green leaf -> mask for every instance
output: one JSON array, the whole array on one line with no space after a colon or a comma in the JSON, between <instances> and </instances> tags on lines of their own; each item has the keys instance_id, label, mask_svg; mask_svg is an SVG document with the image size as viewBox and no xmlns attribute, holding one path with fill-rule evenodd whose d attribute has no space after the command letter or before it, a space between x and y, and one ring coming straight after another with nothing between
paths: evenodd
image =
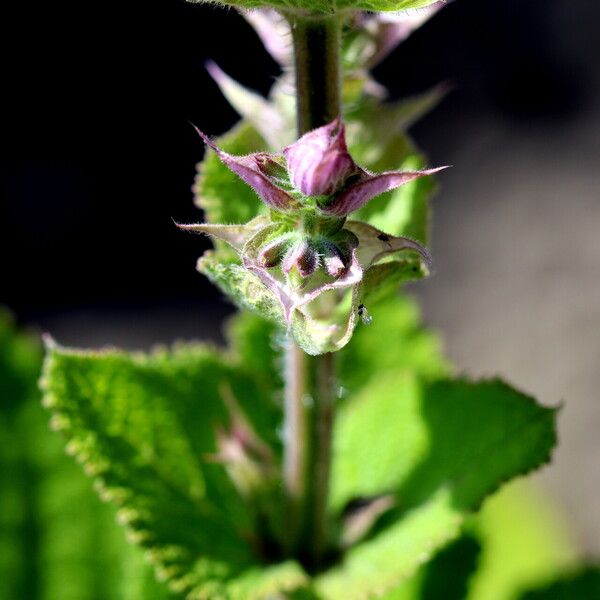
<instances>
[{"instance_id":1,"label":"green leaf","mask_svg":"<svg viewBox=\"0 0 600 600\"><path fill-rule=\"evenodd\" d=\"M436 554L429 563L423 565L417 575L392 592L384 596L383 600L462 600L466 598L469 586L469 581L476 569L480 550L480 545L477 539L471 535L463 535Z\"/></svg>"},{"instance_id":2,"label":"green leaf","mask_svg":"<svg viewBox=\"0 0 600 600\"><path fill-rule=\"evenodd\" d=\"M341 384L351 396L368 382L389 371L395 372L400 368L413 373L419 377L431 379L450 374L450 367L442 353L441 342L436 335L421 324L420 314L416 303L407 296L394 294L381 301L371 304L365 299L366 305L372 318L372 324L357 327L352 341L338 355L338 375Z\"/></svg>"},{"instance_id":3,"label":"green leaf","mask_svg":"<svg viewBox=\"0 0 600 600\"><path fill-rule=\"evenodd\" d=\"M589 567L579 572L563 578L541 589L528 592L520 596L520 600L589 600L600 598L600 567Z\"/></svg>"},{"instance_id":4,"label":"green leaf","mask_svg":"<svg viewBox=\"0 0 600 600\"><path fill-rule=\"evenodd\" d=\"M180 346L171 351L159 350L150 355L129 355L119 351L79 352L56 347L50 347L44 371L45 404L54 413L53 424L69 438L67 448L93 477L102 497L113 501L119 508L119 519L126 526L131 540L145 549L159 576L167 581L174 591L185 593L191 598L262 598L268 594L297 587L305 581L305 574L295 562L286 562L261 569L255 546L257 526L251 503L242 500L222 466L208 458L216 453L215 426L228 426L229 418L223 396L223 385L228 388L257 433L272 443L279 418L277 407L263 401L260 386L238 369L221 353L203 346Z\"/></svg>"},{"instance_id":5,"label":"green leaf","mask_svg":"<svg viewBox=\"0 0 600 600\"><path fill-rule=\"evenodd\" d=\"M536 588L555 579L558 573L568 573L573 571L581 561L578 541L565 516L549 494L529 480L522 479L511 483L486 500L481 510L468 521L467 528L481 541L482 551L478 569L471 582L468 596L468 600L504 600L508 598L517 598L523 591Z\"/></svg>"},{"instance_id":6,"label":"green leaf","mask_svg":"<svg viewBox=\"0 0 600 600\"><path fill-rule=\"evenodd\" d=\"M317 588L327 598L363 598L388 591L413 574L421 563L428 559L435 550L457 536L464 519L490 493L508 479L536 468L548 461L555 439L555 410L541 407L531 398L515 390L498 380L475 382L464 380L423 381L408 373L390 371L386 374L378 374L340 408L334 432L334 453L331 492L331 509L339 510L352 500L389 493L396 497L397 508L384 517L371 537L348 552L341 564L317 579Z\"/></svg>"},{"instance_id":7,"label":"green leaf","mask_svg":"<svg viewBox=\"0 0 600 600\"><path fill-rule=\"evenodd\" d=\"M202 4L207 3L238 7L247 9L265 7L272 7L288 12L299 11L303 12L307 11L316 14L332 14L347 9L378 11L394 11L421 8L432 4L438 0L337 0L333 2L326 0L296 0L292 3L288 0L188 0L189 2Z\"/></svg>"},{"instance_id":8,"label":"green leaf","mask_svg":"<svg viewBox=\"0 0 600 600\"><path fill-rule=\"evenodd\" d=\"M0 417L0 598L27 598L33 600L135 600L160 600L167 597L167 590L157 582L139 550L126 543L122 530L117 526L113 508L100 503L88 480L81 471L64 453L64 443L48 429L47 414L43 411L37 386L41 365L41 347L37 340L28 335L16 334L8 318L3 313L0 317Z\"/></svg>"}]
</instances>

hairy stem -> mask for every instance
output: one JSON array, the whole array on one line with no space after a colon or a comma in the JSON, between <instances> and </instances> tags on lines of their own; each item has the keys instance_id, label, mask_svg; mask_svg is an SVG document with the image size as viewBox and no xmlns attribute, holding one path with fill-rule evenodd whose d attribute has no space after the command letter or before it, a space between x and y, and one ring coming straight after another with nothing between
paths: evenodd
<instances>
[{"instance_id":1,"label":"hairy stem","mask_svg":"<svg viewBox=\"0 0 600 600\"><path fill-rule=\"evenodd\" d=\"M331 442L335 395L334 358L331 353L316 357L308 357L290 339L286 360L286 391L285 395L286 431L284 454L284 480L289 500L289 551L302 558L315 569L320 567L327 551L328 533L327 506L331 458ZM340 114L340 44L341 22L339 16L308 17L288 16L294 45L298 135L328 123Z\"/></svg>"},{"instance_id":2,"label":"hairy stem","mask_svg":"<svg viewBox=\"0 0 600 600\"><path fill-rule=\"evenodd\" d=\"M334 354L329 353L316 358L316 388L314 412L313 437L314 435L311 479L313 483L311 503L312 527L312 558L316 567L321 565L327 550L328 535L327 502L329 491L329 486L331 459L332 429L333 425L335 401L335 371Z\"/></svg>"},{"instance_id":3,"label":"hairy stem","mask_svg":"<svg viewBox=\"0 0 600 600\"><path fill-rule=\"evenodd\" d=\"M294 342L290 337L287 342L284 373L285 383L284 410L285 414L284 439L283 477L289 504L287 517L288 523L288 552L294 553L300 544L301 532L304 524L305 506L308 494L307 485L307 478L309 457L308 412L307 406L308 390L307 356Z\"/></svg>"},{"instance_id":4,"label":"hairy stem","mask_svg":"<svg viewBox=\"0 0 600 600\"><path fill-rule=\"evenodd\" d=\"M292 30L296 84L297 114L297 126L299 135L328 123L341 114L340 95L340 42L341 24L339 15L329 17L289 18Z\"/></svg>"}]
</instances>

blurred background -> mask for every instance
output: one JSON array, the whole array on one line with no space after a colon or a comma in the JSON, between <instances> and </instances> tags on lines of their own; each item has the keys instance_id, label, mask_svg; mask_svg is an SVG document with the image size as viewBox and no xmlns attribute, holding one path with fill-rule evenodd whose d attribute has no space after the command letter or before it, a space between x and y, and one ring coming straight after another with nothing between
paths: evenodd
<instances>
[{"instance_id":1,"label":"blurred background","mask_svg":"<svg viewBox=\"0 0 600 600\"><path fill-rule=\"evenodd\" d=\"M152 0L105 3L35 0L1 4L2 86L0 186L0 247L2 259L0 303L11 308L20 324L50 332L62 345L115 345L138 349L177 339L220 339L220 323L233 309L194 268L196 259L208 245L204 240L177 232L171 220L199 220L190 189L202 146L188 119L213 136L224 132L238 119L203 68L208 57L246 85L266 94L278 70L248 25L233 12L171 0ZM453 81L454 90L436 111L411 129L414 138L434 164L453 164L434 203L433 250L436 261L436 276L410 289L422 302L426 322L442 332L449 355L459 369L473 376L500 375L549 404L563 403L559 451L540 477L569 513L579 540L590 554L600 554L600 401L600 277L600 4L591 0L456 0L403 44L374 73L397 96L420 92L443 80Z\"/></svg>"}]
</instances>

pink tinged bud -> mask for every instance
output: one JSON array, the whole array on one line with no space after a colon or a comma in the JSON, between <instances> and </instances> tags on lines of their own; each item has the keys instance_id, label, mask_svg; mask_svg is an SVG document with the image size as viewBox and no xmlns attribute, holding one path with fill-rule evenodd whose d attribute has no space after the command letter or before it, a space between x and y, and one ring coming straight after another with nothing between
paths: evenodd
<instances>
[{"instance_id":1,"label":"pink tinged bud","mask_svg":"<svg viewBox=\"0 0 600 600\"><path fill-rule=\"evenodd\" d=\"M369 176L348 188L336 196L332 202L326 205L320 207L324 213L334 216L343 217L354 211L359 209L372 199L382 194L387 191L400 187L411 181L421 177L431 175L446 168L446 166L420 171L411 171L403 172L399 171L389 172Z\"/></svg>"},{"instance_id":2,"label":"pink tinged bud","mask_svg":"<svg viewBox=\"0 0 600 600\"><path fill-rule=\"evenodd\" d=\"M302 240L288 250L282 262L282 270L287 273L291 272L295 266L301 277L305 278L311 275L317 269L319 261L318 255L313 245L306 240Z\"/></svg>"},{"instance_id":3,"label":"pink tinged bud","mask_svg":"<svg viewBox=\"0 0 600 600\"><path fill-rule=\"evenodd\" d=\"M279 264L289 247L291 242L292 236L288 234L274 239L264 245L260 250L258 256L258 260L260 265L266 268L273 268Z\"/></svg>"},{"instance_id":4,"label":"pink tinged bud","mask_svg":"<svg viewBox=\"0 0 600 600\"><path fill-rule=\"evenodd\" d=\"M256 192L263 202L276 210L285 211L298 207L298 203L286 192L270 180L269 173L271 162L277 162L266 153L260 153L243 156L233 156L219 149L210 138L197 128L196 130L206 144L218 155L221 160L231 171L237 175Z\"/></svg>"},{"instance_id":5,"label":"pink tinged bud","mask_svg":"<svg viewBox=\"0 0 600 600\"><path fill-rule=\"evenodd\" d=\"M357 167L349 153L345 141L344 126L338 118L327 125L316 129L305 134L296 142L284 149L283 153L288 163L288 168L293 186L307 196L329 195L340 189L348 177L357 171Z\"/></svg>"},{"instance_id":6,"label":"pink tinged bud","mask_svg":"<svg viewBox=\"0 0 600 600\"><path fill-rule=\"evenodd\" d=\"M332 277L337 278L344 272L347 267L347 265L343 255L339 248L333 243L328 242L323 244L322 249L322 259L323 265L328 275Z\"/></svg>"}]
</instances>

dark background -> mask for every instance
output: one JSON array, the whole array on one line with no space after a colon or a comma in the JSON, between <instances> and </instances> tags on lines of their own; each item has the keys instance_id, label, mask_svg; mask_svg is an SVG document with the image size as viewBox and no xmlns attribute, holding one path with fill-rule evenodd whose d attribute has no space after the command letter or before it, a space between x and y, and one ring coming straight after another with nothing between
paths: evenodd
<instances>
[{"instance_id":1,"label":"dark background","mask_svg":"<svg viewBox=\"0 0 600 600\"><path fill-rule=\"evenodd\" d=\"M228 73L265 94L278 70L248 25L234 11L170 0L104 2L56 0L2 3L2 64L0 193L1 257L0 302L9 306L23 322L45 322L48 315L78 307L102 307L107 310L170 305L193 311L219 302L219 293L194 271L194 261L206 244L203 240L177 232L171 220L198 220L190 192L195 163L202 157L202 145L187 122L188 118L212 135L226 131L238 118L203 69L204 60L214 58ZM420 91L441 80L453 80L456 89L435 114L414 128L413 134L434 162L447 162L453 146L461 144L460 122L466 116L484 119L499 116L524 128L551 128L575 116L591 102L600 35L585 38L596 46L581 48L581 28L590 29L589 0L457 0L418 32L378 68L375 75L390 88L393 96Z\"/></svg>"}]
</instances>

